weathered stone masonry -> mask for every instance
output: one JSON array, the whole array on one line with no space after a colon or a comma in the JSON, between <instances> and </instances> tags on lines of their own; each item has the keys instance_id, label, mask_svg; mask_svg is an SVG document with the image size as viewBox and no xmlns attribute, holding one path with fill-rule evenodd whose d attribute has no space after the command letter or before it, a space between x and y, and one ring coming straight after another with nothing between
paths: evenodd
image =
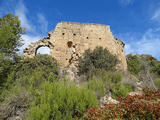
<instances>
[{"instance_id":1,"label":"weathered stone masonry","mask_svg":"<svg viewBox=\"0 0 160 120\"><path fill-rule=\"evenodd\" d=\"M76 62L78 58L82 55L85 50L89 49L89 48L93 50L96 46L101 46L108 49L112 54L116 55L121 62L119 66L122 70L127 70L127 66L126 59L124 53L124 43L118 39L113 37L112 33L109 26L99 24L83 23L63 22L59 23L58 23L54 31L49 32L47 38L37 41L39 42L31 43L24 51L24 57L31 57L31 58L35 56L38 48L44 46L48 46L50 49L50 55L53 57L60 63L61 67L65 67L71 65L76 66Z\"/></svg>"}]
</instances>

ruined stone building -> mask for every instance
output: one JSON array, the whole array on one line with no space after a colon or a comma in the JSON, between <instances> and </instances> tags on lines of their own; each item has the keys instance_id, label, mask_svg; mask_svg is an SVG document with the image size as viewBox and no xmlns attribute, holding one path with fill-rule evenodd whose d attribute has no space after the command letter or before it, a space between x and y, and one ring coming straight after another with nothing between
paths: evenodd
<instances>
[{"instance_id":1,"label":"ruined stone building","mask_svg":"<svg viewBox=\"0 0 160 120\"><path fill-rule=\"evenodd\" d=\"M78 58L82 55L85 50L89 49L89 48L93 50L96 46L101 46L104 48L108 49L112 54L117 56L120 61L120 63L119 67L121 67L121 69L125 70L127 69L127 65L125 56L124 51L124 43L118 39L113 36L109 26L105 25L98 24L84 23L63 22L59 22L54 31L49 32L47 37L34 43L31 43L24 51L24 57L33 57L36 55L37 49L43 46L46 46L50 48L50 55L56 59L62 67L70 66L71 65L75 65L76 67L76 62Z\"/></svg>"}]
</instances>

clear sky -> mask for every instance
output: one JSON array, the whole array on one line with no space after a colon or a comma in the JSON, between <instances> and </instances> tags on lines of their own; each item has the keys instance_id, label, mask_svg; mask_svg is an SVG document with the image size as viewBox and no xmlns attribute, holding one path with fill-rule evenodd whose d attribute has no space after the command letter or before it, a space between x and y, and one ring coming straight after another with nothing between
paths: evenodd
<instances>
[{"instance_id":1,"label":"clear sky","mask_svg":"<svg viewBox=\"0 0 160 120\"><path fill-rule=\"evenodd\" d=\"M125 49L125 54L133 53L146 54L150 54L159 59L160 61L160 0L0 0L0 17L2 17L8 13L12 13L15 15L19 16L23 27L25 27L27 31L25 35L21 36L24 40L25 45L21 49L21 50L31 43L36 41L46 36L48 32L54 29L57 23L63 21L89 23L96 23L110 25L112 31L115 37L119 38L126 44Z\"/></svg>"}]
</instances>

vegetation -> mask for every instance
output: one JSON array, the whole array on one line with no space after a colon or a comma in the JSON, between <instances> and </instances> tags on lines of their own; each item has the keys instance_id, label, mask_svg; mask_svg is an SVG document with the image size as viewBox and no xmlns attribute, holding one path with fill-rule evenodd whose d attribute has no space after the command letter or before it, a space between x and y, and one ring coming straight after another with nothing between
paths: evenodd
<instances>
[{"instance_id":1,"label":"vegetation","mask_svg":"<svg viewBox=\"0 0 160 120\"><path fill-rule=\"evenodd\" d=\"M156 101L160 99L160 92L158 91L151 91L146 89L145 91L144 89L144 93L143 95L129 96L129 95L126 97L119 97L119 104L107 104L103 107L96 108L96 107L91 108L87 110L84 116L83 120L104 120L109 119L122 120L126 119L135 120L156 120L160 118L160 105L158 101Z\"/></svg>"},{"instance_id":2,"label":"vegetation","mask_svg":"<svg viewBox=\"0 0 160 120\"><path fill-rule=\"evenodd\" d=\"M8 93L7 91L9 91L14 87L16 86L17 88L20 87L25 88L33 92L41 87L42 84L46 81L50 81L57 80L58 78L58 72L59 70L57 61L55 60L51 57L47 55L39 55L34 58L29 58L25 59L21 57L17 58L15 63L7 66L12 68L9 73L6 72L7 74L5 79L3 79L2 89L3 89L0 95L2 95L1 96L0 100L3 101L5 97ZM2 78L4 78L3 76Z\"/></svg>"},{"instance_id":3,"label":"vegetation","mask_svg":"<svg viewBox=\"0 0 160 120\"><path fill-rule=\"evenodd\" d=\"M112 94L112 97L115 98L116 98L120 95L122 96L126 96L129 92L133 91L130 85L128 84L123 85L121 84L122 78L122 74L118 72L112 73L114 72L107 72L104 70L100 70L95 73L97 74L91 77L93 78L89 79L88 84L88 88L96 92L96 93L99 98L103 96L109 92L109 90Z\"/></svg>"},{"instance_id":4,"label":"vegetation","mask_svg":"<svg viewBox=\"0 0 160 120\"><path fill-rule=\"evenodd\" d=\"M27 87L38 88L45 81L54 81L52 80L51 80L50 76L54 76L52 77L58 78L58 74L59 70L57 61L51 57L47 55L38 55L34 58L31 58L23 59L17 64L14 71L15 75L15 78L19 85Z\"/></svg>"},{"instance_id":5,"label":"vegetation","mask_svg":"<svg viewBox=\"0 0 160 120\"><path fill-rule=\"evenodd\" d=\"M97 97L94 92L86 88L78 88L74 83L70 84L66 81L60 80L59 73L59 66L56 60L51 57L47 55L38 55L34 58L25 58L18 56L16 52L21 45L21 41L20 37L23 32L23 28L20 27L20 22L17 17L10 14L1 19L0 34L0 43L1 41L0 48L1 51L0 56L0 104L4 104L0 108L0 115L0 119L7 119L13 115L18 111L23 111L23 118L28 111L27 119L51 119L49 118L56 119L70 119L79 118L82 116L86 109L98 105ZM44 112L49 111L44 116ZM15 110L11 109L15 107ZM26 107L22 106L25 105Z\"/></svg>"},{"instance_id":6,"label":"vegetation","mask_svg":"<svg viewBox=\"0 0 160 120\"><path fill-rule=\"evenodd\" d=\"M144 81L145 88L146 87L151 89L155 89L155 85L158 88L160 88L159 84L160 82L159 83L160 73L160 62L156 59L150 55L135 55L129 54L131 55L127 55L128 70L129 70L131 74L135 75L136 77L142 81Z\"/></svg>"},{"instance_id":7,"label":"vegetation","mask_svg":"<svg viewBox=\"0 0 160 120\"><path fill-rule=\"evenodd\" d=\"M42 92L36 99L33 106L29 112L28 116L28 120L47 120L51 119L58 120L64 119L62 120L71 120L75 118L79 118L83 116L83 114L87 108L94 107L92 106L97 106L98 102L95 94L91 91L87 89L81 88L76 87L74 84L71 84L71 85L66 82L56 82L52 83L46 82L43 87L42 90Z\"/></svg>"},{"instance_id":8,"label":"vegetation","mask_svg":"<svg viewBox=\"0 0 160 120\"><path fill-rule=\"evenodd\" d=\"M156 78L154 82L157 87L160 88L160 78Z\"/></svg>"},{"instance_id":9,"label":"vegetation","mask_svg":"<svg viewBox=\"0 0 160 120\"><path fill-rule=\"evenodd\" d=\"M12 66L12 61L9 59L5 59L5 57L6 57L4 53L0 53L0 88L1 92L3 88L4 89L5 84L7 81L8 74L11 72Z\"/></svg>"},{"instance_id":10,"label":"vegetation","mask_svg":"<svg viewBox=\"0 0 160 120\"><path fill-rule=\"evenodd\" d=\"M156 61L153 61L150 63L151 67L151 71L155 73L159 76L160 76L160 62Z\"/></svg>"},{"instance_id":11,"label":"vegetation","mask_svg":"<svg viewBox=\"0 0 160 120\"><path fill-rule=\"evenodd\" d=\"M119 62L116 56L112 55L107 49L103 49L102 47L97 47L93 50L89 50L91 49L86 50L83 55L79 60L79 74L85 74L89 76L93 76L91 75L94 74L97 69L103 69L107 71L112 71L116 69L116 66L118 63Z\"/></svg>"},{"instance_id":12,"label":"vegetation","mask_svg":"<svg viewBox=\"0 0 160 120\"><path fill-rule=\"evenodd\" d=\"M131 85L127 83L123 83L124 76L125 75L115 69L120 61L107 50L97 46L94 50L87 49L79 60L79 75L85 76L83 81L79 81L78 85L62 77L59 72L60 70L58 63L55 59L47 55L38 55L33 58L24 58L18 55L17 52L22 44L21 36L24 32L24 28L20 27L20 22L16 16L9 14L0 19L0 119L9 119L18 114L24 118L22 119L33 120L51 120L49 119L57 120L88 119L130 119L128 118L137 119L156 119L160 117L159 108L159 103L157 102L160 98L159 91L145 91L143 96L127 96L128 92L133 91ZM129 55L127 60L128 66L128 70L133 74L139 77L143 75L148 75L148 71L154 78L154 82L158 88L160 86L160 63L151 56L135 56ZM109 92L111 93L113 98L117 99L120 94L119 100L121 102L117 105L107 105L102 108L98 108L98 100Z\"/></svg>"},{"instance_id":13,"label":"vegetation","mask_svg":"<svg viewBox=\"0 0 160 120\"><path fill-rule=\"evenodd\" d=\"M128 69L132 74L137 75L140 71L141 65L138 59L138 56L134 55L128 55L127 57L127 61Z\"/></svg>"},{"instance_id":14,"label":"vegetation","mask_svg":"<svg viewBox=\"0 0 160 120\"><path fill-rule=\"evenodd\" d=\"M14 65L16 61L15 61L17 56L16 52L20 49L17 48L20 47L22 44L21 39L20 39L22 34L24 33L24 29L21 27L20 26L20 22L17 16L15 16L11 14L7 14L7 15L1 18L0 19L0 93L1 95L3 90L4 91L8 85L8 75L9 77L12 71L13 71Z\"/></svg>"},{"instance_id":15,"label":"vegetation","mask_svg":"<svg viewBox=\"0 0 160 120\"><path fill-rule=\"evenodd\" d=\"M11 14L8 14L2 18L0 18L0 50L1 54L3 52L7 54L8 55L12 55L16 53L19 49L17 48L20 47L22 45L21 40L20 38L23 33L24 33L24 29L20 26L20 22L17 16L15 16Z\"/></svg>"}]
</instances>

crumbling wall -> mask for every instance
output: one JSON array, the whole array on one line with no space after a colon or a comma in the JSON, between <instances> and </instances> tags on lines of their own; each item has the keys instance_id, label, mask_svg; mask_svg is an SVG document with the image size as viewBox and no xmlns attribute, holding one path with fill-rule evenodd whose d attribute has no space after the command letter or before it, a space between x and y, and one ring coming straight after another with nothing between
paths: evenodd
<instances>
[{"instance_id":1,"label":"crumbling wall","mask_svg":"<svg viewBox=\"0 0 160 120\"><path fill-rule=\"evenodd\" d=\"M124 70L127 70L127 66L126 59L124 53L124 43L118 39L115 39L110 30L110 27L105 25L98 24L84 23L60 22L62 23L58 23L55 29L56 30L50 31L46 39L41 40L36 43L32 43L29 47L24 50L24 56L29 57L35 57L37 48L41 47L41 44L50 48L50 55L55 58L59 62L62 67L71 66L76 66L78 58L83 54L85 50L89 49L89 48L93 50L96 46L101 46L108 49L113 55L116 55L121 62L119 67Z\"/></svg>"},{"instance_id":2,"label":"crumbling wall","mask_svg":"<svg viewBox=\"0 0 160 120\"><path fill-rule=\"evenodd\" d=\"M53 50L54 49L54 45L50 42L50 39L44 39L40 40L34 43L31 43L28 47L24 49L24 54L23 55L24 57L28 57L32 58L36 55L38 48L45 46L46 46ZM51 52L50 54L52 54Z\"/></svg>"}]
</instances>

